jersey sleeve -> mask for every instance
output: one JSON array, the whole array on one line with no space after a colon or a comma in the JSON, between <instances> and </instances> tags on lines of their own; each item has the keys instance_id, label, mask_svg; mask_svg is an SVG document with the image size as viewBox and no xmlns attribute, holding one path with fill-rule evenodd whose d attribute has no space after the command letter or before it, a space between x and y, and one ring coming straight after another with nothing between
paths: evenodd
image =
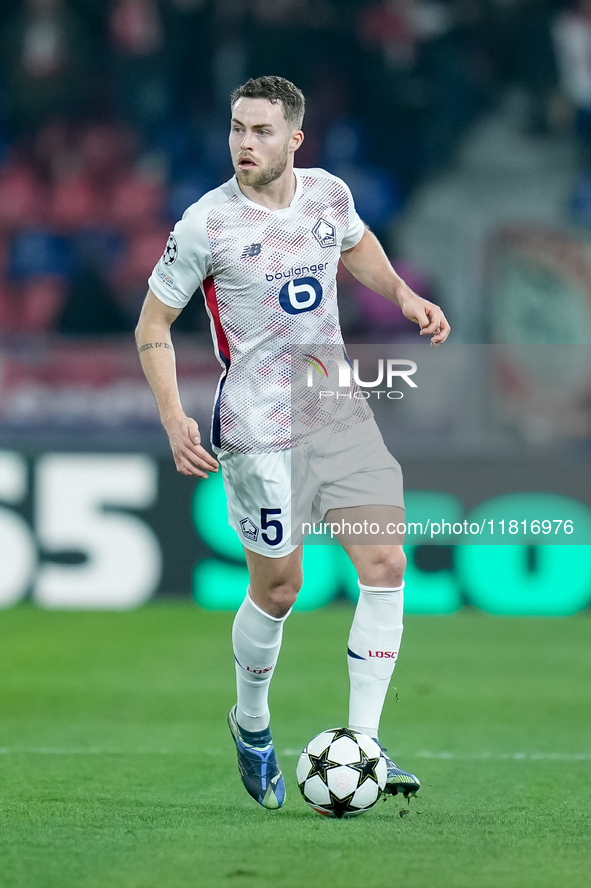
<instances>
[{"instance_id":1,"label":"jersey sleeve","mask_svg":"<svg viewBox=\"0 0 591 888\"><path fill-rule=\"evenodd\" d=\"M365 225L356 211L352 194L348 186L343 182L342 184L346 191L349 203L349 225L341 244L341 252L350 249L358 244L365 232Z\"/></svg>"},{"instance_id":2,"label":"jersey sleeve","mask_svg":"<svg viewBox=\"0 0 591 888\"><path fill-rule=\"evenodd\" d=\"M152 272L148 282L149 287L161 301L172 308L183 309L197 289L211 273L211 256L207 237L205 220L196 205L192 206L185 213L180 221L175 226L168 239L162 256Z\"/></svg>"}]
</instances>

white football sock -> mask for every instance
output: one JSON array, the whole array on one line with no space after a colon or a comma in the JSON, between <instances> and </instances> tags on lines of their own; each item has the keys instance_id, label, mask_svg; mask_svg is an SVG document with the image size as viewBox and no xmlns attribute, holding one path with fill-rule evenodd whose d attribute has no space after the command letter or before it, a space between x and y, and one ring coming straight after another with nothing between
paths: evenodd
<instances>
[{"instance_id":1,"label":"white football sock","mask_svg":"<svg viewBox=\"0 0 591 888\"><path fill-rule=\"evenodd\" d=\"M290 612L281 618L276 618L266 613L253 602L248 591L246 597L237 613L233 624L232 635L233 648L236 662L237 696L237 706L236 717L239 725L246 730L253 732L264 730L269 726L270 718L268 706L268 694L270 682L282 642L283 624Z\"/></svg>"},{"instance_id":2,"label":"white football sock","mask_svg":"<svg viewBox=\"0 0 591 888\"><path fill-rule=\"evenodd\" d=\"M372 737L378 737L379 724L385 698L397 658L403 631L403 594L404 584L395 588L371 587L359 583L360 594L348 641L348 663L350 682L349 727L363 732Z\"/></svg>"}]
</instances>

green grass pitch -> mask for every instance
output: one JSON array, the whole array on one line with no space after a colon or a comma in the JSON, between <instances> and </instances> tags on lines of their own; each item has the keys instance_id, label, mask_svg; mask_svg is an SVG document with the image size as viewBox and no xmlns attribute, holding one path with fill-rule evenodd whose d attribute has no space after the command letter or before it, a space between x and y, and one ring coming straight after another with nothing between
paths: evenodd
<instances>
[{"instance_id":1,"label":"green grass pitch","mask_svg":"<svg viewBox=\"0 0 591 888\"><path fill-rule=\"evenodd\" d=\"M295 782L296 753L317 731L345 722L347 695L345 649L352 609L344 605L290 616L272 692L273 728L287 782L287 804L278 812L265 812L249 798L240 784L225 715L234 701L229 614L204 612L189 604L155 603L133 613L48 613L26 605L2 612L0 620L0 883L3 888L322 888L326 885L419 888L588 888L591 867L591 615L568 619L500 619L468 611L448 617L408 617L402 654L383 719L382 739L401 766L417 772L424 784L411 806L392 798L353 821L331 821L317 815L303 803Z\"/></svg>"}]
</instances>

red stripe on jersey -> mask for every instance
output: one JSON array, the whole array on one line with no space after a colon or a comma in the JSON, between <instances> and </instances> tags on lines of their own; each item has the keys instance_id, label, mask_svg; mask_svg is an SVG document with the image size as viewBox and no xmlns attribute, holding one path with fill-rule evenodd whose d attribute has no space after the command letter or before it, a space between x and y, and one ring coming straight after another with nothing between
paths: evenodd
<instances>
[{"instance_id":1,"label":"red stripe on jersey","mask_svg":"<svg viewBox=\"0 0 591 888\"><path fill-rule=\"evenodd\" d=\"M213 320L218 350L225 364L228 366L231 360L229 346L226 335L221 322L214 280L212 276L208 276L203 282L203 288L207 307Z\"/></svg>"}]
</instances>

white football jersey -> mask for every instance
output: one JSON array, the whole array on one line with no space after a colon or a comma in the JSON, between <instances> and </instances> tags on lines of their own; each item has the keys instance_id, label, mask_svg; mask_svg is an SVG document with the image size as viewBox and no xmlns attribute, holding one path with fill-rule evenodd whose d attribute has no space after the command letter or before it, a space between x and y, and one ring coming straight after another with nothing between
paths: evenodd
<instances>
[{"instance_id":1,"label":"white football jersey","mask_svg":"<svg viewBox=\"0 0 591 888\"><path fill-rule=\"evenodd\" d=\"M299 345L343 346L337 306L336 275L341 251L357 245L364 233L364 225L357 214L350 191L341 180L321 169L295 169L297 187L290 207L273 211L249 200L241 191L235 177L207 194L186 211L171 233L164 253L148 281L152 291L164 304L181 310L199 286L203 290L215 351L223 369L216 394L212 422L212 444L225 450L246 453L259 453L285 449L299 443L292 432L291 378L292 348ZM347 407L348 423L362 421L372 415L363 401L353 401Z\"/></svg>"}]
</instances>

